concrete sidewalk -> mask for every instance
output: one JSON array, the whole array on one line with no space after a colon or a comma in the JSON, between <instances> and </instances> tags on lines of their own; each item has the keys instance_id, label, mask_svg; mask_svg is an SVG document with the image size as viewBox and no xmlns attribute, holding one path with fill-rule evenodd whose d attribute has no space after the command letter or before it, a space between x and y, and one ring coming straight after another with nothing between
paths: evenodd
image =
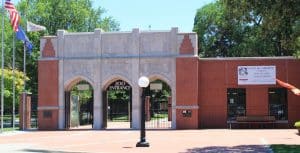
<instances>
[{"instance_id":1,"label":"concrete sidewalk","mask_svg":"<svg viewBox=\"0 0 300 153\"><path fill-rule=\"evenodd\" d=\"M300 145L300 137L295 129L273 130L266 130L262 129L248 130L208 129L201 129L197 130L151 130L146 131L146 135L147 140L150 144L150 148L136 148L135 146L139 139L140 134L138 130L84 130L62 131L36 131L20 132L16 134L0 134L0 148L1 152L21 152L25 153L32 152L44 152L48 153L52 152L63 153L84 152L105 153L122 153L126 152L135 153L197 153L206 152L210 153L221 152L235 153L246 152L258 152L263 153L272 151L269 147L270 144L289 144Z\"/></svg>"}]
</instances>

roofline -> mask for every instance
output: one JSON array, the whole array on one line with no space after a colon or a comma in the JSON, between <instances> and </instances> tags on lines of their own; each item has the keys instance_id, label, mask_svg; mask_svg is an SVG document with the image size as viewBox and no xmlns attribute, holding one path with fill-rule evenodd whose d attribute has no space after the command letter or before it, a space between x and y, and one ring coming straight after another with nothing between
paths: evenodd
<instances>
[{"instance_id":1,"label":"roofline","mask_svg":"<svg viewBox=\"0 0 300 153\"><path fill-rule=\"evenodd\" d=\"M222 57L206 58L199 58L199 60L204 60L202 61L211 60L218 60L222 61L225 60L223 61L230 60L281 60L292 59L296 59L295 57L291 56L278 56L274 57Z\"/></svg>"}]
</instances>

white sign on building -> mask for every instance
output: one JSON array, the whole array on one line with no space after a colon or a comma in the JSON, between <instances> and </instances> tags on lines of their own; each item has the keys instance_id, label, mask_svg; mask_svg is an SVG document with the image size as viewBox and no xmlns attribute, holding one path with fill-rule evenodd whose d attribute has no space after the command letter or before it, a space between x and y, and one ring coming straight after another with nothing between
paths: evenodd
<instances>
[{"instance_id":1,"label":"white sign on building","mask_svg":"<svg viewBox=\"0 0 300 153\"><path fill-rule=\"evenodd\" d=\"M238 85L263 85L272 84L276 84L276 66L238 66L237 70L238 78Z\"/></svg>"}]
</instances>

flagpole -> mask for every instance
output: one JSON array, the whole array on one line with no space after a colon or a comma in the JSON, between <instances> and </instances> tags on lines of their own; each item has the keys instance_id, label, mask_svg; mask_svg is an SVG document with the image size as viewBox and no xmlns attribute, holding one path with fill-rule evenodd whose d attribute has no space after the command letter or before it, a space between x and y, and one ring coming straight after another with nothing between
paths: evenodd
<instances>
[{"instance_id":1,"label":"flagpole","mask_svg":"<svg viewBox=\"0 0 300 153\"><path fill-rule=\"evenodd\" d=\"M22 114L23 122L23 130L27 129L25 127L25 107L26 107L25 103L27 98L25 97L27 97L26 94L26 44L25 46L26 41L23 41L23 65L24 81L23 96L23 107L22 111L23 115ZM25 8L24 14L25 20L26 18L26 10ZM25 36L26 34L26 30L24 30ZM28 6L28 2L27 0L27 4ZM27 25L27 20L26 23Z\"/></svg>"},{"instance_id":2,"label":"flagpole","mask_svg":"<svg viewBox=\"0 0 300 153\"><path fill-rule=\"evenodd\" d=\"M15 36L13 33L13 56L12 54L13 58L12 68L13 78L13 131L15 128Z\"/></svg>"},{"instance_id":3,"label":"flagpole","mask_svg":"<svg viewBox=\"0 0 300 153\"><path fill-rule=\"evenodd\" d=\"M23 104L22 107L23 105L22 114L23 112L22 117L22 121L23 119L22 126L23 124L22 129L23 130L25 130L25 109L26 95L25 96L26 90L26 48L25 43L24 41L23 48L24 53L23 57L24 55L23 60L23 65L24 81L23 94L22 98L23 96L23 101L22 99Z\"/></svg>"},{"instance_id":4,"label":"flagpole","mask_svg":"<svg viewBox=\"0 0 300 153\"><path fill-rule=\"evenodd\" d=\"M2 71L1 80L1 134L3 131L3 123L4 107L4 0L2 0L2 12L3 10L2 15L2 40L1 45L2 43L1 59L1 73Z\"/></svg>"}]
</instances>

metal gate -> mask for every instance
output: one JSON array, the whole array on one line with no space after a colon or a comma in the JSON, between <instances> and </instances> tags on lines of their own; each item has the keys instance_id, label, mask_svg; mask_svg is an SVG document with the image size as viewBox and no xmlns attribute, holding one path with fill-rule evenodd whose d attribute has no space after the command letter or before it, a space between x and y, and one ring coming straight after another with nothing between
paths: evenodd
<instances>
[{"instance_id":1,"label":"metal gate","mask_svg":"<svg viewBox=\"0 0 300 153\"><path fill-rule=\"evenodd\" d=\"M31 95L31 128L38 128L38 118L37 113L38 115L37 111L38 113L37 109L38 99L38 95Z\"/></svg>"},{"instance_id":2,"label":"metal gate","mask_svg":"<svg viewBox=\"0 0 300 153\"><path fill-rule=\"evenodd\" d=\"M167 129L171 128L171 97L168 98L168 100L158 100L154 98L150 98L150 96L147 96L145 101L146 105L145 104L146 114L146 128L149 129Z\"/></svg>"},{"instance_id":3,"label":"metal gate","mask_svg":"<svg viewBox=\"0 0 300 153\"><path fill-rule=\"evenodd\" d=\"M130 128L132 127L131 123L132 119L132 101L131 103L132 95L132 90L130 85L126 82L122 80L117 80L109 85L106 90L106 91L103 92L103 103L104 107L103 114L104 127L102 128Z\"/></svg>"}]
</instances>

